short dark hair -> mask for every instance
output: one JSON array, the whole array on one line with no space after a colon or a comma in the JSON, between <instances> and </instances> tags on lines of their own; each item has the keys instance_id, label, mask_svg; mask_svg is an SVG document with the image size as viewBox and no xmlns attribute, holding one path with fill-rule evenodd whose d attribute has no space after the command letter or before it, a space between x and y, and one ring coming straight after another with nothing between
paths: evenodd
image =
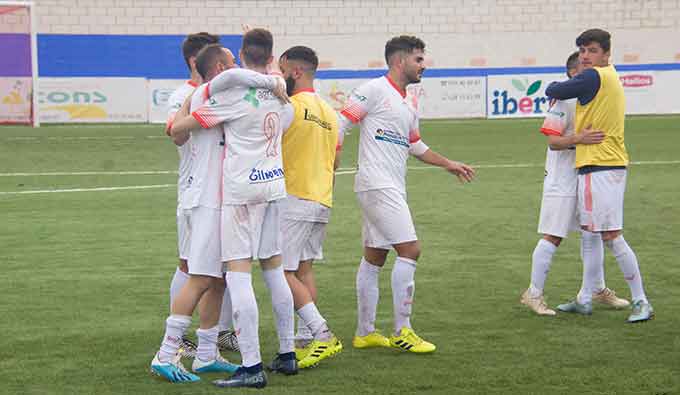
<instances>
[{"instance_id":1,"label":"short dark hair","mask_svg":"<svg viewBox=\"0 0 680 395\"><path fill-rule=\"evenodd\" d=\"M594 42L598 43L602 49L606 52L610 51L611 41L611 35L607 31L600 29L594 28L596 29L590 29L583 32L577 37L576 42L576 47L586 46Z\"/></svg>"},{"instance_id":2,"label":"short dark hair","mask_svg":"<svg viewBox=\"0 0 680 395\"><path fill-rule=\"evenodd\" d=\"M566 64L565 66L567 70L567 74L569 77L569 70L577 67L579 60L579 51L574 51L567 59Z\"/></svg>"},{"instance_id":3,"label":"short dark hair","mask_svg":"<svg viewBox=\"0 0 680 395\"><path fill-rule=\"evenodd\" d=\"M203 79L206 80L210 69L216 65L221 60L225 60L227 56L221 44L209 44L201 49L196 56L196 69Z\"/></svg>"},{"instance_id":4,"label":"short dark hair","mask_svg":"<svg viewBox=\"0 0 680 395\"><path fill-rule=\"evenodd\" d=\"M272 55L273 43L273 39L272 35L268 30L260 28L255 28L245 33L243 37L242 52L243 60L250 65L257 66L265 66Z\"/></svg>"},{"instance_id":5,"label":"short dark hair","mask_svg":"<svg viewBox=\"0 0 680 395\"><path fill-rule=\"evenodd\" d=\"M416 49L425 50L425 43L420 39L414 36L409 36L403 35L392 38L388 41L385 46L385 59L388 66L390 58L394 53L402 51L408 53L412 53Z\"/></svg>"},{"instance_id":6,"label":"short dark hair","mask_svg":"<svg viewBox=\"0 0 680 395\"><path fill-rule=\"evenodd\" d=\"M311 72L315 72L318 66L319 62L318 58L314 50L308 47L304 46L294 46L285 51L280 57L289 60L301 61L309 64L312 68Z\"/></svg>"},{"instance_id":7,"label":"short dark hair","mask_svg":"<svg viewBox=\"0 0 680 395\"><path fill-rule=\"evenodd\" d=\"M219 36L210 34L206 32L198 32L200 33L191 34L187 36L184 40L182 44L182 50L184 58L188 68L191 70L189 59L193 57L197 56L198 53L205 45L219 43L220 39Z\"/></svg>"}]
</instances>

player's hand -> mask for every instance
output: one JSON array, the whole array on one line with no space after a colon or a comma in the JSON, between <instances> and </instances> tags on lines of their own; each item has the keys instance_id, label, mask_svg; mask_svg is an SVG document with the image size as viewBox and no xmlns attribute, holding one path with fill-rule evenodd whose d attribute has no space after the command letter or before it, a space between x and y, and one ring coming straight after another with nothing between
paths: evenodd
<instances>
[{"instance_id":1,"label":"player's hand","mask_svg":"<svg viewBox=\"0 0 680 395\"><path fill-rule=\"evenodd\" d=\"M592 125L588 125L588 126L584 128L580 134L580 139L579 143L588 145L597 144L601 143L605 137L605 133L600 130L593 130Z\"/></svg>"},{"instance_id":2,"label":"player's hand","mask_svg":"<svg viewBox=\"0 0 680 395\"><path fill-rule=\"evenodd\" d=\"M287 93L287 89L285 80L281 77L277 75L276 80L277 81L276 86L272 91L275 96L285 104L286 103L290 103L290 99Z\"/></svg>"},{"instance_id":3,"label":"player's hand","mask_svg":"<svg viewBox=\"0 0 680 395\"><path fill-rule=\"evenodd\" d=\"M447 171L457 176L461 183L471 182L475 176L475 171L472 167L460 162L453 161L449 161L448 165L445 168Z\"/></svg>"}]
</instances>

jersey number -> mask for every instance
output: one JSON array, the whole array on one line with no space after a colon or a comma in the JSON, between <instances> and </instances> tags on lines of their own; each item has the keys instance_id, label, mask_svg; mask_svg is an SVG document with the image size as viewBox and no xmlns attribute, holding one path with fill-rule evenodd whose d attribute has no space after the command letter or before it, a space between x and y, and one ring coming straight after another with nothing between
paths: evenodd
<instances>
[{"instance_id":1,"label":"jersey number","mask_svg":"<svg viewBox=\"0 0 680 395\"><path fill-rule=\"evenodd\" d=\"M280 122L280 118L277 112L271 112L266 114L264 118L263 124L263 128L264 134L267 140L266 157L274 157L278 156L278 136L281 130Z\"/></svg>"}]
</instances>

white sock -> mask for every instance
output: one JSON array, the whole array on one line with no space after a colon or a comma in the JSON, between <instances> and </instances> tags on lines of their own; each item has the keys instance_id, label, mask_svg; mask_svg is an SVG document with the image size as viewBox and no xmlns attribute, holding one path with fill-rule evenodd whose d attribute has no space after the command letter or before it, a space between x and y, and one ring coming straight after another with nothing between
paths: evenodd
<instances>
[{"instance_id":1,"label":"white sock","mask_svg":"<svg viewBox=\"0 0 680 395\"><path fill-rule=\"evenodd\" d=\"M250 273L236 272L227 272L227 281L229 285L228 289L230 294L233 308L233 322L242 358L242 365L245 367L250 367L262 362L259 344L259 319L257 303L252 285L252 277Z\"/></svg>"},{"instance_id":2,"label":"white sock","mask_svg":"<svg viewBox=\"0 0 680 395\"><path fill-rule=\"evenodd\" d=\"M410 319L415 289L414 277L416 269L416 261L408 258L397 256L395 262L391 275L391 280L393 300L394 328L395 335L399 335L403 327L411 328Z\"/></svg>"},{"instance_id":3,"label":"white sock","mask_svg":"<svg viewBox=\"0 0 680 395\"><path fill-rule=\"evenodd\" d=\"M314 338L313 334L310 328L306 325L304 320L300 316L298 312L297 325L297 331L295 337L296 340L307 341L305 340L310 340Z\"/></svg>"},{"instance_id":4,"label":"white sock","mask_svg":"<svg viewBox=\"0 0 680 395\"><path fill-rule=\"evenodd\" d=\"M262 271L264 280L268 289L269 289L274 313L279 341L279 354L293 352L295 348L294 339L295 341L294 330L294 309L292 292L286 280L282 265L274 269Z\"/></svg>"},{"instance_id":5,"label":"white sock","mask_svg":"<svg viewBox=\"0 0 680 395\"><path fill-rule=\"evenodd\" d=\"M582 285L577 296L577 302L583 304L592 302L592 294L602 291L605 287L604 274L604 249L601 234L599 233L582 230L581 235L581 256L583 263Z\"/></svg>"},{"instance_id":6,"label":"white sock","mask_svg":"<svg viewBox=\"0 0 680 395\"><path fill-rule=\"evenodd\" d=\"M182 288L189 278L189 275L180 270L179 267L177 267L170 284L170 307Z\"/></svg>"},{"instance_id":7,"label":"white sock","mask_svg":"<svg viewBox=\"0 0 680 395\"><path fill-rule=\"evenodd\" d=\"M325 320L318 310L316 306L312 301L297 310L297 313L302 320L311 331L315 339L323 341L328 341L332 336Z\"/></svg>"},{"instance_id":8,"label":"white sock","mask_svg":"<svg viewBox=\"0 0 680 395\"><path fill-rule=\"evenodd\" d=\"M628 284L631 292L632 301L643 301L644 303L648 303L643 287L642 280L636 255L621 235L616 238L605 243L612 252L624 276L624 278Z\"/></svg>"},{"instance_id":9,"label":"white sock","mask_svg":"<svg viewBox=\"0 0 680 395\"><path fill-rule=\"evenodd\" d=\"M228 289L225 290L221 306L221 309L219 321L219 331L224 331L229 330L233 327L231 298Z\"/></svg>"},{"instance_id":10,"label":"white sock","mask_svg":"<svg viewBox=\"0 0 680 395\"><path fill-rule=\"evenodd\" d=\"M375 331L375 323L377 306L379 298L379 288L378 283L381 267L377 266L371 264L362 257L360 265L357 274L356 281L356 285L358 308L358 323L356 333L357 336L365 336Z\"/></svg>"},{"instance_id":11,"label":"white sock","mask_svg":"<svg viewBox=\"0 0 680 395\"><path fill-rule=\"evenodd\" d=\"M219 326L215 326L215 327L207 329L197 329L196 333L198 340L196 355L197 358L203 361L211 361L216 359L217 353L217 342L219 331Z\"/></svg>"},{"instance_id":12,"label":"white sock","mask_svg":"<svg viewBox=\"0 0 680 395\"><path fill-rule=\"evenodd\" d=\"M543 293L545 282L551 266L553 256L557 248L554 244L542 238L538 242L532 254L532 261L531 280L529 290L530 297L540 297Z\"/></svg>"},{"instance_id":13,"label":"white sock","mask_svg":"<svg viewBox=\"0 0 680 395\"><path fill-rule=\"evenodd\" d=\"M191 324L191 317L182 315L170 315L166 320L166 330L158 355L159 361L163 363L170 361L177 353L182 343L182 337Z\"/></svg>"}]
</instances>

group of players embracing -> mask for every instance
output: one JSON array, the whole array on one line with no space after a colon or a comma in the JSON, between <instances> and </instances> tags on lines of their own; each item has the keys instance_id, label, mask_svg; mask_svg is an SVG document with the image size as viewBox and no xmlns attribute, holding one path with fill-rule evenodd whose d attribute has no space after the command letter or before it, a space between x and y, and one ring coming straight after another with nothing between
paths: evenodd
<instances>
[{"instance_id":1,"label":"group of players embracing","mask_svg":"<svg viewBox=\"0 0 680 395\"><path fill-rule=\"evenodd\" d=\"M171 284L171 310L161 345L151 364L152 372L172 382L192 382L200 380L198 374L209 372L231 373L227 378L213 381L219 387L266 387L267 381L260 353L258 330L258 309L251 278L252 263L258 260L271 298L280 350L266 369L290 376L342 351L343 346L317 308L317 291L312 265L323 257L322 248L333 200L334 175L339 163L344 133L358 123L360 129L358 163L354 189L362 212L363 253L356 278L359 323L351 345L356 348L390 347L404 352L429 353L436 347L415 334L410 322L415 286L414 278L420 247L405 194L406 164L409 155L456 175L463 183L474 179L474 169L434 152L420 139L418 114L406 97L406 86L420 81L424 70L424 41L412 36L395 36L385 45L386 75L370 81L353 91L339 115L314 90L314 80L319 61L314 49L303 46L290 47L275 62L272 55L273 39L269 30L247 29L239 55L242 68L236 67L234 55L219 44L219 37L204 33L190 34L183 43L183 54L192 77L169 98L170 115L166 130L178 147L180 155L177 218L180 265ZM397 253L391 275L395 327L387 337L374 327L379 296L379 274L392 247ZM200 318L196 346L185 337L196 307ZM241 365L231 364L220 355L220 349L240 350ZM183 366L180 356L194 356L191 373ZM295 314L298 318L296 335Z\"/></svg>"}]
</instances>

